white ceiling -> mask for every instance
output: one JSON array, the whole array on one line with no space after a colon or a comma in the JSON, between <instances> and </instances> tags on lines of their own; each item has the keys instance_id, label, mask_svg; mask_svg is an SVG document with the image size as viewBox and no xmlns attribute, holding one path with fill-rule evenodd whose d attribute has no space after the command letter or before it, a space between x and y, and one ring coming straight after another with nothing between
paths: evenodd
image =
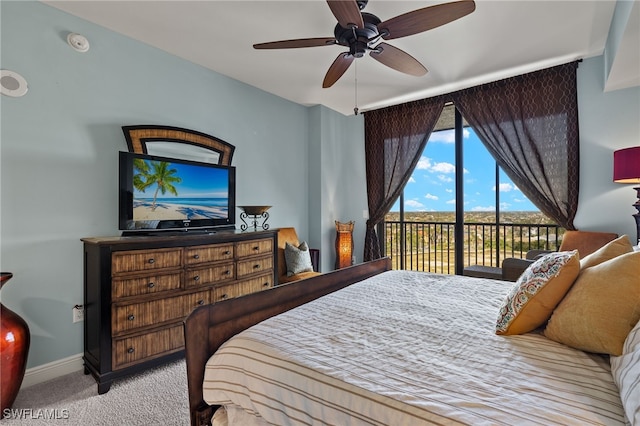
<instances>
[{"instance_id":1,"label":"white ceiling","mask_svg":"<svg viewBox=\"0 0 640 426\"><path fill-rule=\"evenodd\" d=\"M345 48L338 45L284 50L254 50L253 43L299 38L332 37L336 20L324 0L282 1L158 1L148 0L126 1L44 1L52 6L220 73L303 105L321 104L347 115L352 114L356 102L361 111L431 96L603 53L615 7L615 0L582 1L502 0L476 0L476 10L468 16L430 31L388 42L412 55L430 70L424 77L413 77L393 70L367 56L357 60L339 81L327 90L321 87L325 73L333 61ZM615 67L617 80L637 85L640 72L638 20L630 19L623 35L627 39L623 65ZM412 10L445 2L441 1L403 1L371 0L364 10L384 20ZM85 34L93 45L101 43Z\"/></svg>"}]
</instances>

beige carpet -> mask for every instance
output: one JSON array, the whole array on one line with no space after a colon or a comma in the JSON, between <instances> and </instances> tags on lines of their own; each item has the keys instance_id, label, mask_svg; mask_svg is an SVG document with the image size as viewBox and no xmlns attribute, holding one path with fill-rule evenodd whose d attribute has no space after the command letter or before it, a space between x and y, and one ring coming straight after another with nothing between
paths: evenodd
<instances>
[{"instance_id":1,"label":"beige carpet","mask_svg":"<svg viewBox=\"0 0 640 426\"><path fill-rule=\"evenodd\" d=\"M189 425L188 399L187 392L186 369L184 359L133 376L114 381L109 392L98 396L96 381L89 375L84 375L82 371L63 376L44 383L31 386L20 391L12 408L13 417L5 418L0 422L0 426L29 425L128 425Z\"/></svg>"}]
</instances>

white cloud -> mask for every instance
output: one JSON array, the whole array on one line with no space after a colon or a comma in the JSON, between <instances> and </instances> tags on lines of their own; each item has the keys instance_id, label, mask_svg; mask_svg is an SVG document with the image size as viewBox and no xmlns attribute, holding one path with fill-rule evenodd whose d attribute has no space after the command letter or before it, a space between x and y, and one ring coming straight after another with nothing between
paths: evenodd
<instances>
[{"instance_id":1,"label":"white cloud","mask_svg":"<svg viewBox=\"0 0 640 426\"><path fill-rule=\"evenodd\" d=\"M439 163L435 163L430 169L431 172L447 173L448 174L455 173L455 165L445 162L441 162Z\"/></svg>"},{"instance_id":2,"label":"white cloud","mask_svg":"<svg viewBox=\"0 0 640 426\"><path fill-rule=\"evenodd\" d=\"M424 206L423 204L415 200L406 200L405 202L405 206L415 208L423 208Z\"/></svg>"},{"instance_id":3,"label":"white cloud","mask_svg":"<svg viewBox=\"0 0 640 426\"><path fill-rule=\"evenodd\" d=\"M510 183L500 183L499 186L499 191L502 192L508 192L512 191L517 190L517 187ZM494 192L496 189L495 184L492 189Z\"/></svg>"},{"instance_id":4,"label":"white cloud","mask_svg":"<svg viewBox=\"0 0 640 426\"><path fill-rule=\"evenodd\" d=\"M430 135L429 142L455 143L455 132L454 128L449 130L443 130L435 132Z\"/></svg>"},{"instance_id":5,"label":"white cloud","mask_svg":"<svg viewBox=\"0 0 640 426\"><path fill-rule=\"evenodd\" d=\"M456 200L455 199L451 199L451 200L446 201L446 204L455 204L456 202Z\"/></svg>"},{"instance_id":6,"label":"white cloud","mask_svg":"<svg viewBox=\"0 0 640 426\"><path fill-rule=\"evenodd\" d=\"M437 177L440 181L448 183L453 182L453 178L445 176L446 175L438 175Z\"/></svg>"},{"instance_id":7,"label":"white cloud","mask_svg":"<svg viewBox=\"0 0 640 426\"><path fill-rule=\"evenodd\" d=\"M453 189L446 189L444 190L448 193L453 193Z\"/></svg>"},{"instance_id":8,"label":"white cloud","mask_svg":"<svg viewBox=\"0 0 640 426\"><path fill-rule=\"evenodd\" d=\"M414 176L411 176L408 181L408 183L416 183L416 180L412 177Z\"/></svg>"},{"instance_id":9,"label":"white cloud","mask_svg":"<svg viewBox=\"0 0 640 426\"><path fill-rule=\"evenodd\" d=\"M509 209L511 206L511 204L505 202L501 202L500 205L500 209L503 210L509 210Z\"/></svg>"},{"instance_id":10,"label":"white cloud","mask_svg":"<svg viewBox=\"0 0 640 426\"><path fill-rule=\"evenodd\" d=\"M434 132L430 135L429 142L439 142L444 143L451 144L455 143L455 129L450 129L448 130L443 130ZM463 128L463 139L467 139L470 135L468 128Z\"/></svg>"},{"instance_id":11,"label":"white cloud","mask_svg":"<svg viewBox=\"0 0 640 426\"><path fill-rule=\"evenodd\" d=\"M471 211L496 211L495 206L477 206L472 208L471 207Z\"/></svg>"},{"instance_id":12,"label":"white cloud","mask_svg":"<svg viewBox=\"0 0 640 426\"><path fill-rule=\"evenodd\" d=\"M431 193L427 193L425 196L425 198L432 200L438 200L439 198L438 196L430 194Z\"/></svg>"},{"instance_id":13,"label":"white cloud","mask_svg":"<svg viewBox=\"0 0 640 426\"><path fill-rule=\"evenodd\" d=\"M416 165L416 169L427 170L429 170L431 166L431 161L428 157L422 156L421 157Z\"/></svg>"},{"instance_id":14,"label":"white cloud","mask_svg":"<svg viewBox=\"0 0 640 426\"><path fill-rule=\"evenodd\" d=\"M416 166L416 170L426 170L431 173L443 173L450 174L455 173L456 167L452 164L447 162L443 162L435 163L429 157L422 156L419 160ZM469 173L466 169L464 173Z\"/></svg>"}]
</instances>

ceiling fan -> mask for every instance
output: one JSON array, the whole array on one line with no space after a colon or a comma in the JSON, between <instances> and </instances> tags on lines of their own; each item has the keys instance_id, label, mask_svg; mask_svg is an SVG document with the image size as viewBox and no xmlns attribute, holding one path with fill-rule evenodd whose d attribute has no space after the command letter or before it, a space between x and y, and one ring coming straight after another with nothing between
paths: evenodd
<instances>
[{"instance_id":1,"label":"ceiling fan","mask_svg":"<svg viewBox=\"0 0 640 426\"><path fill-rule=\"evenodd\" d=\"M360 11L367 5L368 0L327 0L328 5L338 22L334 30L334 37L296 39L254 44L254 49L276 49L299 48L338 45L348 47L350 51L340 53L328 70L323 81L323 88L331 87L347 70L355 58L363 57L370 50L370 56L379 62L393 69L410 75L419 76L426 74L427 70L419 61L404 51L384 42L380 39L389 40L409 36L435 28L453 21L469 14L475 10L474 0L463 0L426 7L409 12L384 21L372 14Z\"/></svg>"}]
</instances>

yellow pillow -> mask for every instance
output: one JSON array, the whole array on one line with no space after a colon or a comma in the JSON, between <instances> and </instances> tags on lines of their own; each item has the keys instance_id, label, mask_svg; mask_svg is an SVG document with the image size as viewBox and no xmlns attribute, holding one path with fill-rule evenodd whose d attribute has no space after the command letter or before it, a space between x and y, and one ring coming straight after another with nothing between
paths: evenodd
<instances>
[{"instance_id":1,"label":"yellow pillow","mask_svg":"<svg viewBox=\"0 0 640 426\"><path fill-rule=\"evenodd\" d=\"M608 243L596 251L586 256L580 260L580 265L582 269L594 266L618 256L627 253L632 252L633 248L627 235L623 235Z\"/></svg>"},{"instance_id":2,"label":"yellow pillow","mask_svg":"<svg viewBox=\"0 0 640 426\"><path fill-rule=\"evenodd\" d=\"M499 314L496 326L496 334L505 335L522 334L536 329L547 321L555 308L567 292L580 272L579 256L577 250L558 252L551 253L535 261L524 271L507 296Z\"/></svg>"},{"instance_id":3,"label":"yellow pillow","mask_svg":"<svg viewBox=\"0 0 640 426\"><path fill-rule=\"evenodd\" d=\"M624 254L582 271L572 288L554 311L544 332L545 336L550 339L587 352L602 353L619 356L626 338L630 331L640 319L640 251Z\"/></svg>"}]
</instances>

